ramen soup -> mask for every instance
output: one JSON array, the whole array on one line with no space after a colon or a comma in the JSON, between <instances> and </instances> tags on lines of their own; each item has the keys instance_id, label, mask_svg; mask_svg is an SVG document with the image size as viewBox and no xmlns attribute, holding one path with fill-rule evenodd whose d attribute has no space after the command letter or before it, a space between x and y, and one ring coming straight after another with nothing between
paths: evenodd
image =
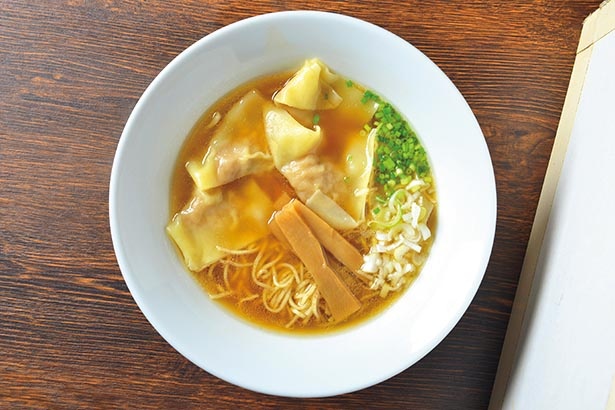
<instances>
[{"instance_id":1,"label":"ramen soup","mask_svg":"<svg viewBox=\"0 0 615 410\"><path fill-rule=\"evenodd\" d=\"M172 181L171 216L167 231L179 250L186 266L200 282L208 295L248 321L270 328L295 332L323 331L340 328L368 318L392 303L416 278L427 257L432 241L435 222L436 198L428 157L413 130L393 106L373 92L331 70L318 59L306 60L297 72L285 72L259 78L236 89L213 105L193 128L180 153Z\"/></svg>"}]
</instances>

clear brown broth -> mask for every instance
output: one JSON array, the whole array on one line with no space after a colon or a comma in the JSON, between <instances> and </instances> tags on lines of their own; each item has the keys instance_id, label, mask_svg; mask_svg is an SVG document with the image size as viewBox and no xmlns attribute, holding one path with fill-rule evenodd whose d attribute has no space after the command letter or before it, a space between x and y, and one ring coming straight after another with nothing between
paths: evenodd
<instances>
[{"instance_id":1,"label":"clear brown broth","mask_svg":"<svg viewBox=\"0 0 615 410\"><path fill-rule=\"evenodd\" d=\"M241 301L242 297L251 293L260 293L261 289L248 278L230 277L231 286L242 289L242 294L228 296L217 300L221 305L249 322L268 329L298 333L316 333L342 329L366 320L387 308L403 294L405 289L397 292L391 292L386 298L382 298L376 293L368 288L367 284L330 256L331 267L337 271L355 295L362 303L362 309L342 323L318 323L310 322L306 325L299 323L288 330L285 326L291 318L290 314L274 314L265 309L260 298L249 301ZM249 91L256 89L264 96L272 99L275 92L280 89L293 72L283 72L255 79L237 88L223 97L207 110L197 122L185 140L177 160L172 179L170 205L171 217L182 210L193 194L193 183L185 167L188 161L201 160L216 128L208 127L215 112L225 115L238 100ZM347 136L351 135L364 125L358 122L352 112L339 113L335 110L319 111L320 119L319 124L327 135L335 135L337 138L325 138L318 153L335 163L340 163L345 159L340 157L348 140ZM257 183L272 199L277 198L284 191L292 197L296 196L292 188L281 174L274 170L255 177ZM200 272L190 272L209 295L219 293L219 286L224 286L219 275L209 276L206 269ZM367 252L369 248L362 236L363 232L357 231L345 236L362 254ZM435 227L436 214L430 218L429 224L432 231ZM289 251L287 258L292 261L297 260ZM263 241L277 241L271 235ZM429 253L430 241L425 251ZM415 277L420 273L420 268Z\"/></svg>"}]
</instances>

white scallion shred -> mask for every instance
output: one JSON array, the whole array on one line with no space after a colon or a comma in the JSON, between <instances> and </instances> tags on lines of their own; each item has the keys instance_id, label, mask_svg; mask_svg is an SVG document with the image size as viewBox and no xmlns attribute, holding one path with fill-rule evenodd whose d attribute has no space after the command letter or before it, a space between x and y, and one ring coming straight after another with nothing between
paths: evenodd
<instances>
[{"instance_id":1,"label":"white scallion shred","mask_svg":"<svg viewBox=\"0 0 615 410\"><path fill-rule=\"evenodd\" d=\"M424 180L416 178L407 184L391 194L383 212L370 213L372 220L368 222L375 232L372 238L372 244L368 253L364 255L364 262L361 268L361 275L370 279L370 288L379 292L381 297L385 297L392 292L402 289L405 284L410 282L418 272L418 268L424 263L426 256L424 251L426 242L433 235L427 224L434 205L431 201L431 196L423 194L430 188L430 184Z\"/></svg>"},{"instance_id":2,"label":"white scallion shred","mask_svg":"<svg viewBox=\"0 0 615 410\"><path fill-rule=\"evenodd\" d=\"M430 230L425 223L419 223L418 226L418 228L421 233L421 235L425 241L431 237L431 232Z\"/></svg>"}]
</instances>

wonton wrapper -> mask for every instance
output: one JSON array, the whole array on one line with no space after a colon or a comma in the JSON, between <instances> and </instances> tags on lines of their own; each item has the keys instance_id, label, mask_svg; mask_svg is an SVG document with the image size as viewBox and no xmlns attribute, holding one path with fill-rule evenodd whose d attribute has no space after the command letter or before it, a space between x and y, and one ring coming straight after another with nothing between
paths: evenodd
<instances>
[{"instance_id":1,"label":"wonton wrapper","mask_svg":"<svg viewBox=\"0 0 615 410\"><path fill-rule=\"evenodd\" d=\"M341 103L342 99L338 94L330 85L339 77L332 73L327 66L317 59L306 60L304 64L274 97L274 101L279 104L283 104L292 107L307 110L323 110L336 108Z\"/></svg>"},{"instance_id":2,"label":"wonton wrapper","mask_svg":"<svg viewBox=\"0 0 615 410\"><path fill-rule=\"evenodd\" d=\"M272 104L265 99L256 91L252 90L233 106L223 118L213 136L208 150L200 162L192 161L187 163L186 168L199 190L205 190L226 184L244 176L268 170L273 168L273 162L267 148L262 123L263 110Z\"/></svg>"},{"instance_id":3,"label":"wonton wrapper","mask_svg":"<svg viewBox=\"0 0 615 410\"><path fill-rule=\"evenodd\" d=\"M224 188L206 192L196 191L195 196L182 211L175 215L167 227L167 231L182 252L187 266L190 270L198 272L227 254L216 247L239 250L268 234L267 222L274 210L272 202L267 195L252 178L245 178Z\"/></svg>"},{"instance_id":4,"label":"wonton wrapper","mask_svg":"<svg viewBox=\"0 0 615 410\"><path fill-rule=\"evenodd\" d=\"M318 190L338 202L340 195L346 188L343 179L343 174L338 170L331 163L322 161L322 158L315 154L310 154L299 159L291 161L280 168L280 172L288 181L301 201L305 203Z\"/></svg>"},{"instance_id":5,"label":"wonton wrapper","mask_svg":"<svg viewBox=\"0 0 615 410\"><path fill-rule=\"evenodd\" d=\"M341 103L336 110L340 112L349 113L344 115L352 117L353 121L361 128L371 120L375 113L379 104L372 100L363 102L364 90L360 89L354 85L348 86L347 80L339 76L331 85L335 89L342 99Z\"/></svg>"},{"instance_id":6,"label":"wonton wrapper","mask_svg":"<svg viewBox=\"0 0 615 410\"><path fill-rule=\"evenodd\" d=\"M376 133L375 128L365 137L357 138L354 143L349 146L345 156L352 159L346 161L345 168L346 179L349 190L350 198L346 203L345 210L357 221L362 221L365 216L365 205L369 189L369 184L373 168L373 160L375 151Z\"/></svg>"},{"instance_id":7,"label":"wonton wrapper","mask_svg":"<svg viewBox=\"0 0 615 410\"><path fill-rule=\"evenodd\" d=\"M375 131L366 135L362 128L370 121L379 106L374 101L362 102L364 91L353 85L349 86L342 77L338 77L331 83L343 98L335 113L351 125L347 130L348 135L326 135L322 138L338 138L349 142L340 152L337 158L319 156L317 147L308 155L295 158L282 164L276 161L276 166L287 179L301 200L324 219L328 217L323 213L330 213L331 206L329 202L325 208L326 199L333 201L347 213L351 219L336 218L327 221L338 229L348 229L365 218L365 207L373 165L376 138ZM320 191L308 204L306 201ZM272 152L275 161L275 152L271 145ZM313 199L320 198L319 202Z\"/></svg>"},{"instance_id":8,"label":"wonton wrapper","mask_svg":"<svg viewBox=\"0 0 615 410\"><path fill-rule=\"evenodd\" d=\"M286 164L292 161L305 156L312 151L320 144L322 137L320 127L316 126L314 130L305 127L295 120L286 110L274 107L264 113L265 133L273 159L276 168L280 169Z\"/></svg>"},{"instance_id":9,"label":"wonton wrapper","mask_svg":"<svg viewBox=\"0 0 615 410\"><path fill-rule=\"evenodd\" d=\"M343 136L337 134L337 138L344 138L350 142L340 154L344 160L341 171L345 177L344 189L339 192L336 201L355 221L362 221L365 217L365 205L372 173L376 142L376 135L375 130L366 135L362 131L365 124L369 123L378 108L378 104L373 101L362 102L364 91L353 85L348 85L343 77L339 77L332 84L342 97L342 102L336 109L340 115L352 121L354 130L351 135ZM333 198L330 193L324 192L328 195Z\"/></svg>"}]
</instances>

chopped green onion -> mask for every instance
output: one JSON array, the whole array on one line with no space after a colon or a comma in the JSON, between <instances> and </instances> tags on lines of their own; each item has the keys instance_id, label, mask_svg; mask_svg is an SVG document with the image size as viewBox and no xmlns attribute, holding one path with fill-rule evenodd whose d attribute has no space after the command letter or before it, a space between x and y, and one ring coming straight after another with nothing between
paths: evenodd
<instances>
[{"instance_id":1,"label":"chopped green onion","mask_svg":"<svg viewBox=\"0 0 615 410\"><path fill-rule=\"evenodd\" d=\"M420 190L421 189L421 185L417 184L417 185L411 187L410 190L411 193L414 193Z\"/></svg>"},{"instance_id":2,"label":"chopped green onion","mask_svg":"<svg viewBox=\"0 0 615 410\"><path fill-rule=\"evenodd\" d=\"M365 125L364 130L370 130L376 127L377 145L375 159L375 180L384 187L384 192L387 198L398 188L406 185L414 178L426 179L426 182L431 183L430 165L425 151L414 132L408 123L395 109L390 103L384 101L376 94L367 89L362 98L362 103L373 101L378 103L378 107L371 122Z\"/></svg>"},{"instance_id":3,"label":"chopped green onion","mask_svg":"<svg viewBox=\"0 0 615 410\"><path fill-rule=\"evenodd\" d=\"M401 205L398 204L396 207L396 211L395 215L392 219L388 221L374 220L368 222L368 226L376 225L377 226L381 228L391 228L399 224L402 220L402 216L403 212L402 213Z\"/></svg>"},{"instance_id":4,"label":"chopped green onion","mask_svg":"<svg viewBox=\"0 0 615 410\"><path fill-rule=\"evenodd\" d=\"M315 113L313 117L312 122L314 125L318 125L320 120L320 115L317 113Z\"/></svg>"},{"instance_id":5,"label":"chopped green onion","mask_svg":"<svg viewBox=\"0 0 615 410\"><path fill-rule=\"evenodd\" d=\"M382 101L378 95L369 90L367 90L362 98L361 102L364 104L370 101L373 101L378 103L382 102Z\"/></svg>"},{"instance_id":6,"label":"chopped green onion","mask_svg":"<svg viewBox=\"0 0 615 410\"><path fill-rule=\"evenodd\" d=\"M349 79L346 82L346 86L348 87L352 87L353 85L353 81Z\"/></svg>"},{"instance_id":7,"label":"chopped green onion","mask_svg":"<svg viewBox=\"0 0 615 410\"><path fill-rule=\"evenodd\" d=\"M382 164L383 170L392 170L395 166L395 162L389 157L388 157L384 159L381 164Z\"/></svg>"}]
</instances>

